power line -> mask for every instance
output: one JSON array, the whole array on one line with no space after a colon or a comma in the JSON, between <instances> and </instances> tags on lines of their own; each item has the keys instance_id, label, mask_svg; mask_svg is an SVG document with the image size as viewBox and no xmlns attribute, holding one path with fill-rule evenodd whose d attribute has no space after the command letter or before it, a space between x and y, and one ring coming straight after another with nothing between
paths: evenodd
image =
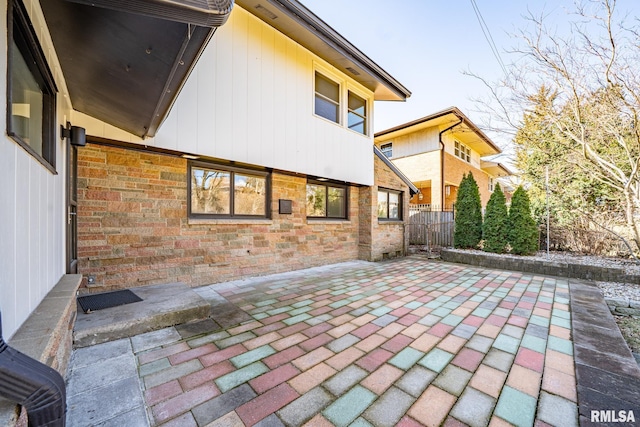
<instances>
[{"instance_id":1,"label":"power line","mask_svg":"<svg viewBox=\"0 0 640 427\"><path fill-rule=\"evenodd\" d=\"M475 14L477 18L484 36L490 47L494 56L501 67L506 76L508 74L505 66L501 58L490 31L477 5L475 0L470 0Z\"/></svg>"}]
</instances>

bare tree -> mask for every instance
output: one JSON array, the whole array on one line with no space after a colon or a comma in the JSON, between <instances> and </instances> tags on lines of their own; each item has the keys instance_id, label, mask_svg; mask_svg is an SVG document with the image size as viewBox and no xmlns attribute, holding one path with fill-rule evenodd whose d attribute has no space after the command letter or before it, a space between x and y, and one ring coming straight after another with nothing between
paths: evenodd
<instances>
[{"instance_id":1,"label":"bare tree","mask_svg":"<svg viewBox=\"0 0 640 427\"><path fill-rule=\"evenodd\" d=\"M512 52L518 58L509 68L509 74L499 83L485 83L491 92L493 101L488 103L494 116L500 118L502 129L507 128L522 138L524 134L537 138L543 132L554 137L552 143L561 148L563 161L610 189L622 205L628 234L640 250L640 30L637 20L632 20L618 11L616 0L590 0L577 5L568 29L564 32L547 24L549 16L529 14L529 29L520 33L521 46ZM541 132L523 132L531 122L532 115Z\"/></svg>"}]
</instances>

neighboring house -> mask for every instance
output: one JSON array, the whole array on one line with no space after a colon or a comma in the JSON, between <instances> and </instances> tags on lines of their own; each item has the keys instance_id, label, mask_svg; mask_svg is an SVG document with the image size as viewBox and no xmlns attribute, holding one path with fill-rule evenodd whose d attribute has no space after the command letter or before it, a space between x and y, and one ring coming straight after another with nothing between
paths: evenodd
<instances>
[{"instance_id":1,"label":"neighboring house","mask_svg":"<svg viewBox=\"0 0 640 427\"><path fill-rule=\"evenodd\" d=\"M478 184L483 207L485 206L499 178L511 174L508 168L498 162L482 159L488 156L494 156L501 153L500 148L455 106L431 115L379 132L375 134L375 144L421 191L410 200L412 204L429 204L434 209L451 210L456 199L458 186L464 174L471 172Z\"/></svg>"},{"instance_id":2,"label":"neighboring house","mask_svg":"<svg viewBox=\"0 0 640 427\"><path fill-rule=\"evenodd\" d=\"M247 0L210 2L147 0L8 0L0 10L4 15L0 32L9 59L0 66L9 77L0 86L7 100L3 137L0 142L2 205L0 209L0 306L4 336L11 338L58 283L76 290L81 276L94 291L180 281L192 286L355 259L376 260L403 254L408 240L403 226L408 214L408 200L418 190L373 147L373 100L405 100L411 92L296 0L265 2ZM65 366L44 354L44 360L62 370ZM74 302L64 309L73 325Z\"/></svg>"}]
</instances>

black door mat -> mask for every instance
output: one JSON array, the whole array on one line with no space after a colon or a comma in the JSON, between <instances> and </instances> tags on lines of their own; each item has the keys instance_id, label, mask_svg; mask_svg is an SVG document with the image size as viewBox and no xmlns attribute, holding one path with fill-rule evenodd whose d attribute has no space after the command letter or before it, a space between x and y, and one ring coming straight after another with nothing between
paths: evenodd
<instances>
[{"instance_id":1,"label":"black door mat","mask_svg":"<svg viewBox=\"0 0 640 427\"><path fill-rule=\"evenodd\" d=\"M129 290L121 290L119 291L81 296L76 299L85 313L90 313L90 312L108 308L132 303L142 301L142 299Z\"/></svg>"}]
</instances>

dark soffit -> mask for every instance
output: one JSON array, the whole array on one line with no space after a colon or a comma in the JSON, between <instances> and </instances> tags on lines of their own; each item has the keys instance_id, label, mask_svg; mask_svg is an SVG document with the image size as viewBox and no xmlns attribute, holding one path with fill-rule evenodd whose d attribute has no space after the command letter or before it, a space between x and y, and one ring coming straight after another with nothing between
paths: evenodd
<instances>
[{"instance_id":1,"label":"dark soffit","mask_svg":"<svg viewBox=\"0 0 640 427\"><path fill-rule=\"evenodd\" d=\"M234 0L218 1L218 5L226 4L226 16L222 17L202 5L199 16L197 7L188 7L202 0L187 0L167 2L162 0L102 1L101 7L62 0L41 0L41 4L66 83L74 109L143 138L153 136L168 113L176 97L194 65L216 28L181 22L191 20L219 25L226 21ZM141 2L152 8L139 9ZM174 10L173 18L166 17Z\"/></svg>"}]
</instances>

